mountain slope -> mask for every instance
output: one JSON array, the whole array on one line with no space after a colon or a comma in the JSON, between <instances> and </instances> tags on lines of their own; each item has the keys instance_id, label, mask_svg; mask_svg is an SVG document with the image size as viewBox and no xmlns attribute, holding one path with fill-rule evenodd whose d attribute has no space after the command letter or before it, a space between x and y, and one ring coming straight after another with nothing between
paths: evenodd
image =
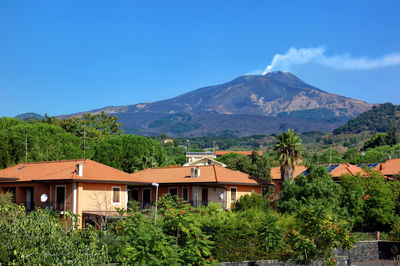
<instances>
[{"instance_id":1,"label":"mountain slope","mask_svg":"<svg viewBox=\"0 0 400 266\"><path fill-rule=\"evenodd\" d=\"M27 120L32 119L36 120L44 118L45 117L36 113L22 113L24 114L20 114L14 117L24 121Z\"/></svg>"},{"instance_id":2,"label":"mountain slope","mask_svg":"<svg viewBox=\"0 0 400 266\"><path fill-rule=\"evenodd\" d=\"M301 132L312 130L328 132L342 125L350 119L372 108L372 105L362 101L328 93L306 83L290 73L278 71L269 73L265 75L250 75L242 76L224 84L206 87L166 100L155 102L116 107L111 106L89 112L98 113L103 111L108 114L118 115L126 131L137 134L158 135L162 133L166 133L172 136L191 136L214 135L222 134L228 131L241 136L255 134L268 134L277 132L287 128L292 128Z\"/></svg>"},{"instance_id":3,"label":"mountain slope","mask_svg":"<svg viewBox=\"0 0 400 266\"><path fill-rule=\"evenodd\" d=\"M392 126L400 127L400 105L394 105L390 103L386 103L378 106L375 106L370 110L354 118L349 121L344 125L334 130L332 133L336 135L341 134L357 134L363 132L368 132L372 134L380 132L387 132L390 128Z\"/></svg>"}]
</instances>

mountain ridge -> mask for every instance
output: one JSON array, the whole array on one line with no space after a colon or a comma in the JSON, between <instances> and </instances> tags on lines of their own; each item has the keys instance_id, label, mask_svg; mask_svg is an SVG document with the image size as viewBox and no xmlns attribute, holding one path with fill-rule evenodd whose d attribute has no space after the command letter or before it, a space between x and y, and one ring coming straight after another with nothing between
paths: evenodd
<instances>
[{"instance_id":1,"label":"mountain ridge","mask_svg":"<svg viewBox=\"0 0 400 266\"><path fill-rule=\"evenodd\" d=\"M222 131L227 130L235 131L239 135L250 134L275 133L285 128L290 127L303 132L308 124L315 130L326 132L342 125L350 119L372 108L372 104L359 100L326 92L303 81L294 75L288 72L277 71L268 73L264 75L249 75L241 76L226 83L200 88L166 100L122 106L108 106L87 112L96 113L104 112L110 115L118 115L125 130L137 132L147 135L155 135L168 132L171 136L189 136L203 134L217 134ZM211 127L207 124L212 116L215 126ZM271 123L270 129L256 123ZM219 128L218 124L225 125L223 129ZM253 126L247 122L254 120ZM240 123L241 118L247 120ZM181 129L175 131L174 127ZM320 122L319 127L316 121ZM86 112L75 114L79 115Z\"/></svg>"}]
</instances>

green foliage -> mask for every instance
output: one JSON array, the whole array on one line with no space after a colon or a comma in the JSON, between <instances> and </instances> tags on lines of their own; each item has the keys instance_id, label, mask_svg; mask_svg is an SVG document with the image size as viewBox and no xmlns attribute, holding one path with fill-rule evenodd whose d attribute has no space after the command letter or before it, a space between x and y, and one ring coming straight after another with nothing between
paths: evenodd
<instances>
[{"instance_id":1,"label":"green foliage","mask_svg":"<svg viewBox=\"0 0 400 266\"><path fill-rule=\"evenodd\" d=\"M381 146L387 145L387 141L388 135L385 133L376 133L368 140L364 143L364 149L373 148Z\"/></svg>"},{"instance_id":2,"label":"green foliage","mask_svg":"<svg viewBox=\"0 0 400 266\"><path fill-rule=\"evenodd\" d=\"M231 212L218 209L206 208L203 207L198 214L196 219L199 223L203 232L211 236L211 240L215 243L211 253L217 261L242 261L258 259L269 257L269 254L265 252L260 244L259 234L259 230L266 219L266 213L256 208L248 208L244 211Z\"/></svg>"},{"instance_id":3,"label":"green foliage","mask_svg":"<svg viewBox=\"0 0 400 266\"><path fill-rule=\"evenodd\" d=\"M290 260L295 263L304 264L308 264L317 259L323 260L327 265L336 265L333 260L334 254L334 249L339 247L345 250L351 248L354 241L351 237L347 229L346 222L332 216L327 212L323 210L315 210L311 208L303 208L296 212L296 217L300 223L298 230L291 230L286 233L285 242L289 245L283 258L286 260Z\"/></svg>"},{"instance_id":4,"label":"green foliage","mask_svg":"<svg viewBox=\"0 0 400 266\"><path fill-rule=\"evenodd\" d=\"M373 163L384 162L388 159L389 155L392 158L400 158L400 144L399 144L392 146L393 147L387 145L374 148L370 148L364 152L364 155L360 154L359 154L351 159L350 163L354 164L363 163Z\"/></svg>"},{"instance_id":5,"label":"green foliage","mask_svg":"<svg viewBox=\"0 0 400 266\"><path fill-rule=\"evenodd\" d=\"M242 154L232 153L228 153L220 156L217 160L227 165L229 169L240 171L248 174L253 177L265 180L269 182L271 181L270 172L271 167L274 163L272 158L266 155L260 156L257 152L253 152L251 157Z\"/></svg>"},{"instance_id":6,"label":"green foliage","mask_svg":"<svg viewBox=\"0 0 400 266\"><path fill-rule=\"evenodd\" d=\"M94 154L93 158L94 160L110 166L124 171L130 173L147 168L164 165L165 161L165 153L159 142L145 137L130 135L123 135L116 137L111 137L98 144L94 148Z\"/></svg>"},{"instance_id":7,"label":"green foliage","mask_svg":"<svg viewBox=\"0 0 400 266\"><path fill-rule=\"evenodd\" d=\"M161 219L161 226L164 233L175 238L175 245L179 247L180 258L183 260L185 264L196 265L206 264L211 262L211 250L214 242L210 240L208 235L203 232L193 214L193 208L188 204L183 203L182 199L176 197L169 194L165 194L159 199Z\"/></svg>"},{"instance_id":8,"label":"green foliage","mask_svg":"<svg viewBox=\"0 0 400 266\"><path fill-rule=\"evenodd\" d=\"M290 129L277 136L277 142L274 147L274 151L277 152L278 158L280 163L281 175L282 180L289 180L293 179L294 170L296 162L301 159L302 148L301 144L301 140L298 136L297 133Z\"/></svg>"},{"instance_id":9,"label":"green foliage","mask_svg":"<svg viewBox=\"0 0 400 266\"><path fill-rule=\"evenodd\" d=\"M345 125L338 128L333 131L334 135L342 134L346 134L353 133L357 134L359 133L368 131L373 133L384 132L389 131L392 125L399 126L400 122L400 117L399 113L400 109L400 106L389 103L386 103L379 106L375 106L370 110L347 122Z\"/></svg>"},{"instance_id":10,"label":"green foliage","mask_svg":"<svg viewBox=\"0 0 400 266\"><path fill-rule=\"evenodd\" d=\"M23 206L7 203L1 199L0 210L0 261L5 264L28 265L51 265L55 264L72 265L107 264L109 260L106 247L100 244L97 232L91 229L80 230L73 230L60 220L57 214L45 210L39 209L27 214ZM76 217L70 216L73 221Z\"/></svg>"},{"instance_id":11,"label":"green foliage","mask_svg":"<svg viewBox=\"0 0 400 266\"><path fill-rule=\"evenodd\" d=\"M28 150L28 161L44 161L83 158L82 140L75 136L66 132L58 126L39 123L31 124L23 122L15 123L9 119L7 123L3 119L4 124L12 124L14 125L1 129L0 130L0 168L4 168L21 162L25 160L25 136L27 136Z\"/></svg>"},{"instance_id":12,"label":"green foliage","mask_svg":"<svg viewBox=\"0 0 400 266\"><path fill-rule=\"evenodd\" d=\"M112 232L119 237L121 241L119 243L121 249L119 254L115 258L115 262L131 265L176 265L183 262L182 261L179 256L178 247L174 243L174 238L163 233L160 227L155 227L152 220L146 217L135 208L124 214L127 216L123 219L119 219L115 224Z\"/></svg>"},{"instance_id":13,"label":"green foliage","mask_svg":"<svg viewBox=\"0 0 400 266\"><path fill-rule=\"evenodd\" d=\"M40 122L57 125L64 129L67 132L71 133L80 138L85 137L90 145L93 145L100 142L109 137L121 134L123 132L121 129L122 124L117 122L119 117L105 114L103 111L101 114L93 114L87 113L79 117L73 116L67 119L58 119L54 117L50 117L46 114L44 119Z\"/></svg>"},{"instance_id":14,"label":"green foliage","mask_svg":"<svg viewBox=\"0 0 400 266\"><path fill-rule=\"evenodd\" d=\"M311 166L308 170L307 176L300 176L295 179L294 182L286 181L283 183L282 190L282 195L277 202L277 205L280 211L284 213L295 213L300 208L304 206L318 210L324 209L333 213L340 213L343 211L339 209L340 194L341 187L333 181L332 177L328 173L326 168L321 166Z\"/></svg>"},{"instance_id":15,"label":"green foliage","mask_svg":"<svg viewBox=\"0 0 400 266\"><path fill-rule=\"evenodd\" d=\"M333 149L329 149L323 153L319 155L315 153L311 160L311 163L326 164L341 163L345 162L344 161L338 151Z\"/></svg>"},{"instance_id":16,"label":"green foliage","mask_svg":"<svg viewBox=\"0 0 400 266\"><path fill-rule=\"evenodd\" d=\"M182 165L186 163L186 160L185 149L181 147L177 147L169 145L164 145L164 149L166 154L166 164L169 165Z\"/></svg>"},{"instance_id":17,"label":"green foliage","mask_svg":"<svg viewBox=\"0 0 400 266\"><path fill-rule=\"evenodd\" d=\"M341 205L348 210L349 215L354 218L354 229L362 231L387 231L396 218L396 211L400 188L400 183L396 182L386 182L384 177L378 172L371 171L367 176L344 176L340 184L342 188Z\"/></svg>"},{"instance_id":18,"label":"green foliage","mask_svg":"<svg viewBox=\"0 0 400 266\"><path fill-rule=\"evenodd\" d=\"M250 194L252 195L245 195L241 197L235 202L232 205L232 211L245 211L249 209L258 209L263 211L267 211L270 210L270 204L268 200L261 195L254 193Z\"/></svg>"}]
</instances>

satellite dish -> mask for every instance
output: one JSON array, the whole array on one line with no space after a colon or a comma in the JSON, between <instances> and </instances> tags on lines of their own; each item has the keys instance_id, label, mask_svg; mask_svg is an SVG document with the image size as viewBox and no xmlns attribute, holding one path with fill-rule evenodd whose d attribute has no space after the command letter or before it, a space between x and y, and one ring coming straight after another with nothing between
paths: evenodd
<instances>
[{"instance_id":1,"label":"satellite dish","mask_svg":"<svg viewBox=\"0 0 400 266\"><path fill-rule=\"evenodd\" d=\"M46 202L48 199L48 195L46 194L42 194L40 198L41 202Z\"/></svg>"}]
</instances>

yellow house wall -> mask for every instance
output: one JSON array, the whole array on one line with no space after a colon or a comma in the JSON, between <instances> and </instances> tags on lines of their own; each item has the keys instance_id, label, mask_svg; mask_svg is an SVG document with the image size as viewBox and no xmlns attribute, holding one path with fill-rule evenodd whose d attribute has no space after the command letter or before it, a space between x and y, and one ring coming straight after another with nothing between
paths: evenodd
<instances>
[{"instance_id":1,"label":"yellow house wall","mask_svg":"<svg viewBox=\"0 0 400 266\"><path fill-rule=\"evenodd\" d=\"M77 188L77 201L76 212L80 217L82 221L82 219L82 213L91 211L95 212L102 211L115 211L119 208L120 209L125 209L127 204L127 188L125 184L116 184L94 183L77 183L76 190ZM120 199L120 203L112 203L112 187L121 187ZM80 225L81 228L82 224L81 220Z\"/></svg>"},{"instance_id":2,"label":"yellow house wall","mask_svg":"<svg viewBox=\"0 0 400 266\"><path fill-rule=\"evenodd\" d=\"M261 187L257 186L252 186L234 185L227 185L227 193L226 197L227 201L227 209L231 209L232 203L233 203L231 200L231 193L230 189L232 188L236 188L237 190L237 195L236 193L237 199L245 195L251 195L253 192L261 195L262 191Z\"/></svg>"}]
</instances>

